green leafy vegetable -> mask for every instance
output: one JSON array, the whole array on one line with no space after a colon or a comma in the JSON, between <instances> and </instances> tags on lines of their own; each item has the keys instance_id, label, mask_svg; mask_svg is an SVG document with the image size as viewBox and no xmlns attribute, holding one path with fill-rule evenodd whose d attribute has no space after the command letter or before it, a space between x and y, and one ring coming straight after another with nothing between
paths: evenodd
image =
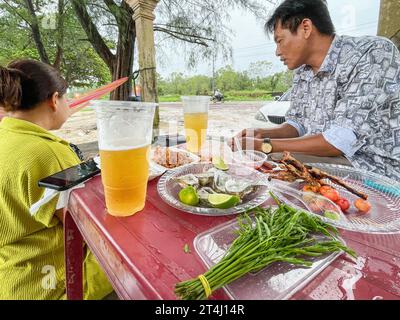
<instances>
[{"instance_id":1,"label":"green leafy vegetable","mask_svg":"<svg viewBox=\"0 0 400 320\"><path fill-rule=\"evenodd\" d=\"M338 232L336 228L322 221L319 217L291 207L279 201L275 195L271 194L278 205L278 209L266 208L256 208L238 218L238 236L233 242L223 258L206 272L203 274L212 292L250 272L256 272L264 268L271 263L280 261L307 267L311 266L312 262L305 260L305 256L317 257L331 252L344 251L354 257L356 256L355 252L345 246L337 238ZM206 298L204 285L199 278L189 280L177 283L175 287L175 293L179 298L190 300ZM315 235L322 234L328 238L317 242Z\"/></svg>"},{"instance_id":2,"label":"green leafy vegetable","mask_svg":"<svg viewBox=\"0 0 400 320\"><path fill-rule=\"evenodd\" d=\"M191 251L188 244L185 244L183 249L185 253L191 253Z\"/></svg>"}]
</instances>

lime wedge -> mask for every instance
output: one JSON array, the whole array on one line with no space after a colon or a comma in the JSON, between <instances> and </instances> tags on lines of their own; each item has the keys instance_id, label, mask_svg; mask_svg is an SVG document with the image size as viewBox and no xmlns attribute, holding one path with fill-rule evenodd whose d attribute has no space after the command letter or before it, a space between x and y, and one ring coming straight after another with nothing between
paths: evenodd
<instances>
[{"instance_id":1,"label":"lime wedge","mask_svg":"<svg viewBox=\"0 0 400 320\"><path fill-rule=\"evenodd\" d=\"M211 205L216 208L223 209L227 209L233 207L239 203L240 202L240 198L239 197L235 195L221 194L211 194L208 196L208 200Z\"/></svg>"},{"instance_id":2,"label":"lime wedge","mask_svg":"<svg viewBox=\"0 0 400 320\"><path fill-rule=\"evenodd\" d=\"M339 214L335 213L337 212L325 211L324 214L325 217L330 219L333 220L337 221L341 219L340 218Z\"/></svg>"},{"instance_id":3,"label":"lime wedge","mask_svg":"<svg viewBox=\"0 0 400 320\"><path fill-rule=\"evenodd\" d=\"M212 163L216 169L223 170L225 171L229 169L229 167L224 161L222 157L218 156L212 158Z\"/></svg>"},{"instance_id":4,"label":"lime wedge","mask_svg":"<svg viewBox=\"0 0 400 320\"><path fill-rule=\"evenodd\" d=\"M192 206L196 206L199 202L199 198L196 191L193 186L189 186L179 191L178 195L181 202L188 205Z\"/></svg>"}]
</instances>

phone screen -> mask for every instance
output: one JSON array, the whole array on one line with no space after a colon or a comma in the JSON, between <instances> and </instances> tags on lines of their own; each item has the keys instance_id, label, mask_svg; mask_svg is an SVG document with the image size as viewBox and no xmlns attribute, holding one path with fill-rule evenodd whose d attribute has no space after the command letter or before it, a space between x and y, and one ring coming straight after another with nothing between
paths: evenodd
<instances>
[{"instance_id":1,"label":"phone screen","mask_svg":"<svg viewBox=\"0 0 400 320\"><path fill-rule=\"evenodd\" d=\"M92 158L80 164L72 167L71 167L47 177L42 179L38 181L38 186L53 189L60 191L66 190L83 182L101 172Z\"/></svg>"}]
</instances>

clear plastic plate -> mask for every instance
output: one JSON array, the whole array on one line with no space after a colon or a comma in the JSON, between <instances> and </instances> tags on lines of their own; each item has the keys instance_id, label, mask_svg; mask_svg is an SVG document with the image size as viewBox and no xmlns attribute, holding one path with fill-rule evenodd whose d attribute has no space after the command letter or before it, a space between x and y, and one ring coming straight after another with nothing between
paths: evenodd
<instances>
[{"instance_id":1,"label":"clear plastic plate","mask_svg":"<svg viewBox=\"0 0 400 320\"><path fill-rule=\"evenodd\" d=\"M179 148L175 147L168 147L169 150L177 153L181 153L186 155L191 161L191 163L196 163L200 162L200 157L184 149ZM174 168L169 168L162 165L158 163L154 157L155 148L153 146L150 151L150 156L151 162L152 162L158 166L163 168L166 170L170 170ZM162 148L168 148L166 147L159 147ZM178 166L175 168L182 166L182 165Z\"/></svg>"},{"instance_id":2,"label":"clear plastic plate","mask_svg":"<svg viewBox=\"0 0 400 320\"><path fill-rule=\"evenodd\" d=\"M253 208L264 203L269 198L268 187L263 185L258 187L257 190L244 197L239 205L228 209L220 209L186 205L180 202L178 196L179 191L182 189L176 180L176 178L187 174L203 173L214 166L210 163L193 163L174 169L167 171L160 179L157 186L158 192L162 199L171 206L180 210L194 214L212 216L219 216L237 214ZM265 179L265 175L251 168L235 164L229 164L229 169L227 173L235 177L242 177L247 179L251 179L256 182L261 181Z\"/></svg>"},{"instance_id":3,"label":"clear plastic plate","mask_svg":"<svg viewBox=\"0 0 400 320\"><path fill-rule=\"evenodd\" d=\"M400 232L400 183L382 176L351 167L329 164L309 164L343 180L353 188L368 195L368 201L371 205L371 210L367 213L361 213L354 207L354 202L358 197L339 185L331 183L334 188L338 190L341 196L349 201L351 206L339 220L335 221L322 217L323 220L333 225L342 229L366 233L383 234ZM319 214L312 208L302 201L305 193L300 191L302 183L296 182L288 184L277 180L271 180L271 186L282 193L291 203L315 213ZM288 198L284 186L286 186L292 189L292 193ZM330 184L330 180L323 180ZM333 211L337 212L337 206Z\"/></svg>"},{"instance_id":4,"label":"clear plastic plate","mask_svg":"<svg viewBox=\"0 0 400 320\"><path fill-rule=\"evenodd\" d=\"M319 274L325 268L337 258L343 252L335 252L318 257L307 257L306 259L313 262L312 266L308 268L283 262L276 262L266 267L262 270L254 274L250 273L238 279L223 287L225 291L231 299L244 300L281 300L288 299L299 290L300 290ZM198 235L194 240L194 248L209 269L220 260L228 249L233 240L238 236L235 232L238 228L236 219L211 229ZM326 236L318 236L317 239L323 240ZM342 239L339 240L344 243Z\"/></svg>"}]
</instances>

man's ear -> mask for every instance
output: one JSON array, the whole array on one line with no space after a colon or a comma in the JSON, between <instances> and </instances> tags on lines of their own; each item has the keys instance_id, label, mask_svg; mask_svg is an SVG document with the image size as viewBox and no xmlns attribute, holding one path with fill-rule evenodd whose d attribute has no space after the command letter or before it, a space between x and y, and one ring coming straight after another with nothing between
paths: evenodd
<instances>
[{"instance_id":1,"label":"man's ear","mask_svg":"<svg viewBox=\"0 0 400 320\"><path fill-rule=\"evenodd\" d=\"M53 112L57 111L58 105L59 94L58 92L54 92L50 99L49 100L49 105Z\"/></svg>"},{"instance_id":2,"label":"man's ear","mask_svg":"<svg viewBox=\"0 0 400 320\"><path fill-rule=\"evenodd\" d=\"M307 19L303 19L302 23L301 21L300 27L303 33L304 37L306 40L309 39L313 30L313 24L311 20L306 18Z\"/></svg>"}]
</instances>

